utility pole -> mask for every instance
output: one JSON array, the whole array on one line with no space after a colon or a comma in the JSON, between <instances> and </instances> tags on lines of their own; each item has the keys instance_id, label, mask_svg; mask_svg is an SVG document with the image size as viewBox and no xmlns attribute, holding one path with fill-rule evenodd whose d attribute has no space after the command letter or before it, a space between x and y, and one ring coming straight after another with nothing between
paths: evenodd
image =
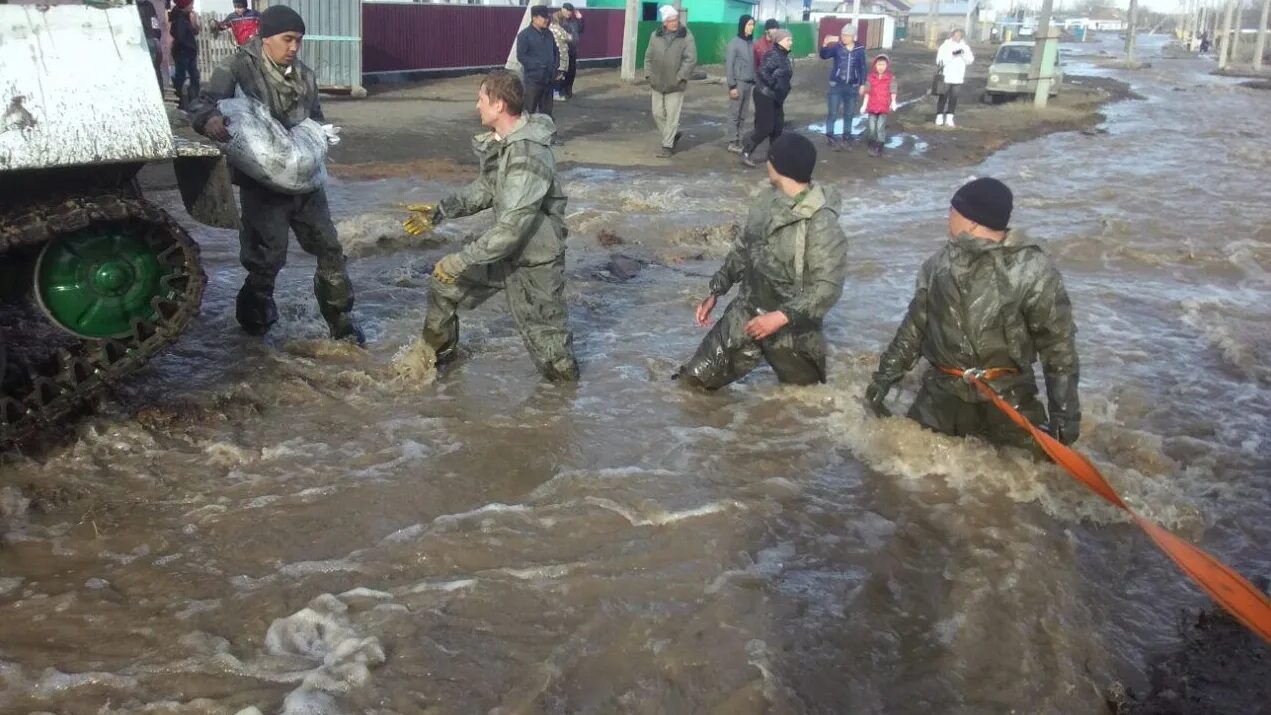
<instances>
[{"instance_id":1,"label":"utility pole","mask_svg":"<svg viewBox=\"0 0 1271 715\"><path fill-rule=\"evenodd\" d=\"M1252 64L1254 71L1261 71L1263 63L1262 58L1266 48L1269 14L1271 14L1271 0L1263 0L1263 4L1259 22Z\"/></svg>"},{"instance_id":2,"label":"utility pole","mask_svg":"<svg viewBox=\"0 0 1271 715\"><path fill-rule=\"evenodd\" d=\"M1218 53L1218 69L1223 70L1227 69L1229 63L1231 44L1231 32L1235 0L1227 0L1224 10L1221 30L1221 34L1217 39L1222 43L1217 47Z\"/></svg>"},{"instance_id":3,"label":"utility pole","mask_svg":"<svg viewBox=\"0 0 1271 715\"><path fill-rule=\"evenodd\" d=\"M1235 0L1235 9L1233 15L1231 50L1228 54L1228 67L1237 64L1240 56L1239 51L1242 40L1243 12L1244 14L1243 0Z\"/></svg>"},{"instance_id":4,"label":"utility pole","mask_svg":"<svg viewBox=\"0 0 1271 715\"><path fill-rule=\"evenodd\" d=\"M1057 38L1052 38L1051 18L1053 5L1053 0L1043 0L1041 12L1037 28L1029 77L1035 78L1036 86L1034 97L1034 108L1043 109L1047 106L1054 69L1056 65L1058 48Z\"/></svg>"},{"instance_id":5,"label":"utility pole","mask_svg":"<svg viewBox=\"0 0 1271 715\"><path fill-rule=\"evenodd\" d=\"M967 42L971 42L975 39L972 33L972 21L971 23L972 14L978 4L978 0L969 0L964 24L964 32Z\"/></svg>"},{"instance_id":6,"label":"utility pole","mask_svg":"<svg viewBox=\"0 0 1271 715\"><path fill-rule=\"evenodd\" d=\"M926 31L927 37L927 44L929 49L937 49L939 42L939 34L937 26L938 13L940 0L929 0L929 8Z\"/></svg>"},{"instance_id":7,"label":"utility pole","mask_svg":"<svg viewBox=\"0 0 1271 715\"><path fill-rule=\"evenodd\" d=\"M1137 27L1137 12L1138 0L1129 0L1129 8L1127 16L1127 25L1125 43L1125 62L1127 67L1135 65L1135 38Z\"/></svg>"},{"instance_id":8,"label":"utility pole","mask_svg":"<svg viewBox=\"0 0 1271 715\"><path fill-rule=\"evenodd\" d=\"M629 83L636 83L636 54L640 5L639 0L627 0L624 19L624 32L620 76L623 81Z\"/></svg>"}]
</instances>

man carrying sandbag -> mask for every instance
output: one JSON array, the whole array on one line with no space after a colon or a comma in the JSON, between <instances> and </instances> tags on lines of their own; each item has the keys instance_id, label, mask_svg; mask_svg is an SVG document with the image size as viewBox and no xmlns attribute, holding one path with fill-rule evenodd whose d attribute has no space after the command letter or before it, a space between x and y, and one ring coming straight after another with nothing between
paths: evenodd
<instances>
[{"instance_id":1,"label":"man carrying sandbag","mask_svg":"<svg viewBox=\"0 0 1271 715\"><path fill-rule=\"evenodd\" d=\"M243 226L240 235L240 259L248 275L237 297L236 320L251 335L264 335L279 318L273 295L276 277L286 261L289 230L294 230L301 248L318 258L314 286L319 307L334 339L364 343L364 335L352 317L354 293L346 268L346 261L330 212L324 187L301 195L277 191L235 170L235 181L240 187ZM218 101L234 97L236 89L267 106L273 118L289 129L307 120L323 121L314 72L296 58L306 29L302 17L288 6L271 6L260 14L258 36L239 49L216 68L209 83L202 90L191 111L194 129L216 141L230 141L228 121L218 108Z\"/></svg>"}]
</instances>

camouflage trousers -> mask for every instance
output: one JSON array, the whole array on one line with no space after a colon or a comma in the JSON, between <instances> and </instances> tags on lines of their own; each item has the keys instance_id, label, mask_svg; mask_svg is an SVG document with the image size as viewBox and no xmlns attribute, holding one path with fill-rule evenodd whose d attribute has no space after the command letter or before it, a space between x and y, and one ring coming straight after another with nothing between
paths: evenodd
<instances>
[{"instance_id":1,"label":"camouflage trousers","mask_svg":"<svg viewBox=\"0 0 1271 715\"><path fill-rule=\"evenodd\" d=\"M456 358L459 336L459 309L474 309L499 292L506 292L509 309L535 366L543 376L553 381L573 381L578 379L579 371L567 322L567 310L564 298L565 281L563 255L551 263L529 266L517 266L507 261L469 267L450 285L431 279L422 339L436 352L438 365Z\"/></svg>"},{"instance_id":2,"label":"camouflage trousers","mask_svg":"<svg viewBox=\"0 0 1271 715\"><path fill-rule=\"evenodd\" d=\"M907 413L908 417L935 431L955 436L975 436L1001 447L1014 447L1030 452L1038 461L1047 459L1029 433L1013 423L1010 418L990 402L982 400L969 401L948 386L957 379L930 373L924 379L918 394ZM1031 422L1039 425L1047 422L1046 409L1037 398L1036 385L1023 384L999 391L1002 397Z\"/></svg>"},{"instance_id":3,"label":"camouflage trousers","mask_svg":"<svg viewBox=\"0 0 1271 715\"><path fill-rule=\"evenodd\" d=\"M800 385L823 383L826 378L826 345L820 330L796 331L786 328L762 341L755 341L744 332L745 325L756 313L745 300L737 299L730 303L717 323L711 328L693 356L679 371L677 377L687 384L707 390L719 389L742 378L758 366L761 360L768 362L782 383Z\"/></svg>"}]
</instances>

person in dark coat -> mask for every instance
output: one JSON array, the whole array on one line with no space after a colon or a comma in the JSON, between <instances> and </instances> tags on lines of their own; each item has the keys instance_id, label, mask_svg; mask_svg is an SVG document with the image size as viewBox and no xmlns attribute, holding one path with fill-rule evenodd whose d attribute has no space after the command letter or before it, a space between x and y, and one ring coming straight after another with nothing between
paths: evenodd
<instances>
[{"instance_id":1,"label":"person in dark coat","mask_svg":"<svg viewBox=\"0 0 1271 715\"><path fill-rule=\"evenodd\" d=\"M546 5L537 5L531 8L531 23L516 36L516 58L522 69L522 79L524 87L524 112L552 115L554 110L552 86L557 79L563 79L563 74L558 71L560 63L556 42L549 28L551 21L551 11Z\"/></svg>"},{"instance_id":2,"label":"person in dark coat","mask_svg":"<svg viewBox=\"0 0 1271 715\"><path fill-rule=\"evenodd\" d=\"M764 56L773 46L774 42L773 38L776 31L780 29L780 23L775 19L770 18L764 23L762 36L756 39L752 48L754 66L757 71L761 64Z\"/></svg>"},{"instance_id":3,"label":"person in dark coat","mask_svg":"<svg viewBox=\"0 0 1271 715\"><path fill-rule=\"evenodd\" d=\"M162 24L154 5L150 0L138 0L136 3L147 44L151 57L157 80L162 90L163 84L161 65L162 61Z\"/></svg>"},{"instance_id":4,"label":"person in dark coat","mask_svg":"<svg viewBox=\"0 0 1271 715\"><path fill-rule=\"evenodd\" d=\"M786 30L776 30L773 48L766 53L758 71L753 95L755 110L754 130L746 139L741 157L742 164L752 168L757 166L750 156L756 147L766 139L771 143L782 134L784 122L784 102L791 89L793 70L789 55L793 42L792 34Z\"/></svg>"},{"instance_id":5,"label":"person in dark coat","mask_svg":"<svg viewBox=\"0 0 1271 715\"><path fill-rule=\"evenodd\" d=\"M571 38L568 55L568 67L562 85L565 100L571 99L573 95L573 88L577 73L578 59L578 48L581 41L581 36L585 29L585 23L582 13L575 8L572 3L565 2L561 8L568 13L568 17L563 24L564 29L568 32Z\"/></svg>"},{"instance_id":6,"label":"person in dark coat","mask_svg":"<svg viewBox=\"0 0 1271 715\"><path fill-rule=\"evenodd\" d=\"M852 118L861 86L866 76L866 53L864 48L855 41L855 29L850 25L844 25L837 40L827 36L819 54L822 59L833 59L833 64L828 78L827 99L827 116L825 133L827 144L834 150L842 150L844 142L852 140ZM836 140L835 126L841 118L844 128Z\"/></svg>"},{"instance_id":7,"label":"person in dark coat","mask_svg":"<svg viewBox=\"0 0 1271 715\"><path fill-rule=\"evenodd\" d=\"M241 46L250 41L257 33L259 22L260 13L250 8L248 0L233 0L234 11L215 27L217 33L226 30L230 30L236 45Z\"/></svg>"},{"instance_id":8,"label":"person in dark coat","mask_svg":"<svg viewBox=\"0 0 1271 715\"><path fill-rule=\"evenodd\" d=\"M173 83L179 109L186 109L189 102L188 98L198 95L201 86L198 62L198 50L197 37L200 31L198 17L192 7L193 0L175 0L174 6L169 12L168 16L171 41L171 54L174 68ZM189 83L189 96L185 91L187 79Z\"/></svg>"},{"instance_id":9,"label":"person in dark coat","mask_svg":"<svg viewBox=\"0 0 1271 715\"><path fill-rule=\"evenodd\" d=\"M364 335L353 318L354 291L346 269L346 259L331 217L325 188L301 195L282 194L234 171L241 204L240 259L248 274L236 300L236 317L241 327L251 335L264 335L279 318L273 295L277 276L286 262L289 234L293 230L300 247L317 258L314 288L319 308L333 339L364 343ZM190 107L193 129L213 139L227 142L231 132L217 105L220 100L233 97L238 90L268 107L273 118L289 129L307 119L325 121L319 101L315 72L296 58L306 29L301 16L287 6L271 6L261 13L257 37L239 48L216 68L208 84Z\"/></svg>"}]
</instances>

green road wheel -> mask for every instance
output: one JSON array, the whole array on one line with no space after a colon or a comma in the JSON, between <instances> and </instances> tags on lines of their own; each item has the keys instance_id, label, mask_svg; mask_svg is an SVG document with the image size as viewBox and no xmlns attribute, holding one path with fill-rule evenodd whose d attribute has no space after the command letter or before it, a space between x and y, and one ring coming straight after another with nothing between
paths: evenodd
<instances>
[{"instance_id":1,"label":"green road wheel","mask_svg":"<svg viewBox=\"0 0 1271 715\"><path fill-rule=\"evenodd\" d=\"M159 317L153 305L153 298L179 294L168 286L165 279L178 271L160 261L160 256L140 238L117 229L89 229L80 233L59 237L45 246L38 259L35 270L34 293L41 308L52 321L65 330L86 338L115 338L131 335L135 321L155 322Z\"/></svg>"}]
</instances>

